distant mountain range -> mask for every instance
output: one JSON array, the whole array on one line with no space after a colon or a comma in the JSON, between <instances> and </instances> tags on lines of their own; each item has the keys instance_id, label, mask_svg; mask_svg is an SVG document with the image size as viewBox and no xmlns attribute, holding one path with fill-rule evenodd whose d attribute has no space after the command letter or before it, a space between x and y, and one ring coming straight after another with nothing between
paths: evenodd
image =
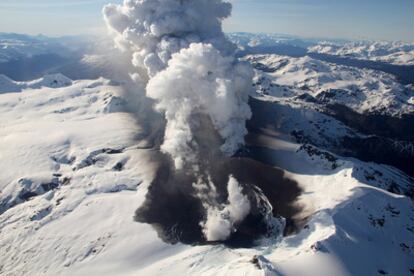
<instances>
[{"instance_id":1,"label":"distant mountain range","mask_svg":"<svg viewBox=\"0 0 414 276\"><path fill-rule=\"evenodd\" d=\"M285 55L293 57L301 57L307 55L324 60L340 58L342 63L353 63L358 66L379 69L383 68L387 72L399 75L405 80L410 79L414 82L414 44L399 42L380 42L362 41L356 42L341 40L307 39L288 35L266 34L234 33L228 33L229 38L239 47L239 56L248 54L261 53ZM102 49L111 49L112 42L105 37L72 36L56 38L52 38L41 35L33 36L18 34L0 33L0 73L20 82L42 77L44 74L63 73L74 80L79 78L79 72L73 69L75 62L77 68L80 63L90 62L93 55L95 61L102 63L106 56ZM91 67L83 65L83 76L88 72L90 77L96 77L103 74L102 70L97 73L91 71ZM410 66L408 76L407 69L401 70L399 66Z\"/></svg>"}]
</instances>

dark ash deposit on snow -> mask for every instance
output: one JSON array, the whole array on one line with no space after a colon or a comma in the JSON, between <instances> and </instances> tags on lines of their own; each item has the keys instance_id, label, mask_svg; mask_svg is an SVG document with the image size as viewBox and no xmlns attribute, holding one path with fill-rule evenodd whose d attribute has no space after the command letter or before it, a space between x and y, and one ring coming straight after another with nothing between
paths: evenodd
<instances>
[{"instance_id":1,"label":"dark ash deposit on snow","mask_svg":"<svg viewBox=\"0 0 414 276\"><path fill-rule=\"evenodd\" d=\"M249 215L237 226L237 230L223 243L231 247L247 247L254 246L260 237L276 238L283 229L274 229L269 223L270 218L266 212L271 211L270 215L278 220L282 217L286 219L285 235L294 232L303 224L303 220L295 219L303 209L296 201L302 190L296 182L285 177L283 170L269 166L249 158L236 157L213 161L210 165L211 177L217 188L221 201L225 201L228 195L226 189L228 175L232 175L243 185L243 191L248 197L252 205ZM162 239L167 243L204 244L209 243L203 234L200 222L205 219L206 211L191 184L196 181L196 176L180 171L176 171L168 157L163 156L163 161L157 171L156 177L149 188L145 203L136 211L135 220L153 225ZM269 202L272 209L269 211Z\"/></svg>"}]
</instances>

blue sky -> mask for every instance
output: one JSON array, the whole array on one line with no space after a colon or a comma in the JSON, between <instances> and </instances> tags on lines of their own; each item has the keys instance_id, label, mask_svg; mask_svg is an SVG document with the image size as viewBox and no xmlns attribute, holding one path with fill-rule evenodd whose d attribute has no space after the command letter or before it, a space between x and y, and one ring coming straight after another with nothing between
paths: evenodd
<instances>
[{"instance_id":1,"label":"blue sky","mask_svg":"<svg viewBox=\"0 0 414 276\"><path fill-rule=\"evenodd\" d=\"M232 0L234 8L232 18L225 21L225 31L238 31L279 33L313 37L397 40L414 41L414 0ZM122 0L0 0L0 32L12 32L36 34L41 33L54 36L72 34L94 33L104 30L100 12L103 5L109 2L120 3Z\"/></svg>"}]
</instances>

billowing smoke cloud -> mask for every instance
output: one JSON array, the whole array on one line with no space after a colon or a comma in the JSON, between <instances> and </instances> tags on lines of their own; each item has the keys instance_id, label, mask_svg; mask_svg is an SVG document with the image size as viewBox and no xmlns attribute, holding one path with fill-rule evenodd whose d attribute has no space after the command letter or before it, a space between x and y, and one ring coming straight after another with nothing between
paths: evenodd
<instances>
[{"instance_id":1,"label":"billowing smoke cloud","mask_svg":"<svg viewBox=\"0 0 414 276\"><path fill-rule=\"evenodd\" d=\"M208 115L216 129L225 142L221 146L221 151L231 156L244 142L244 137L247 132L245 122L251 115L250 109L247 103L246 87L251 85L249 68L241 64L235 64L231 57L224 57L210 44L197 43L190 46L173 55L166 68L150 80L147 87L147 95L158 102L157 107L160 111L164 111L168 122L162 149L172 156L178 169L182 168L185 161L195 163L198 156L194 156L194 149L198 146L193 144L193 136L192 127L197 119L196 113L200 113Z\"/></svg>"},{"instance_id":2,"label":"billowing smoke cloud","mask_svg":"<svg viewBox=\"0 0 414 276\"><path fill-rule=\"evenodd\" d=\"M222 151L229 155L233 154L243 143L246 132L245 121L251 117L250 109L247 104L252 75L250 67L235 60L233 56L234 47L224 36L221 26L221 20L230 15L231 5L220 0L126 0L123 5L109 5L104 8L106 22L115 35L115 39L119 47L131 53L133 65L137 67L138 73L134 74L134 79L148 81L147 96L157 100L157 108L165 113L168 121L163 150L172 156L178 169L182 168L186 161L195 161L195 146L192 132L193 116L196 112L209 115L211 120L223 139Z\"/></svg>"},{"instance_id":3,"label":"billowing smoke cloud","mask_svg":"<svg viewBox=\"0 0 414 276\"><path fill-rule=\"evenodd\" d=\"M231 14L231 4L218 0L125 0L122 6L111 4L104 7L105 22L115 35L115 41L119 47L132 53L132 61L135 66L142 69L141 78L146 73L149 78L166 68L172 54L189 47L190 43L200 43L211 44L225 55L231 55L235 47L224 37L220 22Z\"/></svg>"},{"instance_id":4,"label":"billowing smoke cloud","mask_svg":"<svg viewBox=\"0 0 414 276\"><path fill-rule=\"evenodd\" d=\"M221 21L231 14L231 4L220 0L125 0L122 5L107 5L104 9L104 16L109 28L115 36L117 46L131 54L131 62L136 68L136 72L132 72L132 78L138 82L146 84L147 96L155 100L157 110L164 113L167 122L164 141L160 149L172 157L176 170L190 170L198 176L198 195L206 209L207 216L206 221L201 222L207 240L224 240L229 237L234 228L249 212L250 204L247 198L243 196L239 183L231 176L228 185L228 202L224 207L216 202L214 184L207 180L209 176L203 167L201 152L218 152L217 156L223 155L232 156L244 142L244 137L247 132L245 124L252 114L247 103L253 75L251 67L234 58L235 47L226 38L222 30ZM221 141L207 145L201 142L205 133L196 130L202 129L206 118L218 134Z\"/></svg>"}]
</instances>

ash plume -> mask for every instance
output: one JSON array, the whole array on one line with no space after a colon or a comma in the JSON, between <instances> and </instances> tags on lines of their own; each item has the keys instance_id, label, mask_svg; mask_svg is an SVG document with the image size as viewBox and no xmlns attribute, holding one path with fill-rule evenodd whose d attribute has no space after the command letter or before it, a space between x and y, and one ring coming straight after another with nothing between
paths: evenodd
<instances>
[{"instance_id":1,"label":"ash plume","mask_svg":"<svg viewBox=\"0 0 414 276\"><path fill-rule=\"evenodd\" d=\"M181 169L188 161L194 163L197 145L194 145L192 127L195 123L193 115L199 113L208 115L224 141L221 147L222 152L228 155L233 155L244 142L244 137L247 132L244 122L252 116L247 102L253 73L249 66L236 60L233 55L235 48L226 38L222 30L221 21L230 15L231 4L218 0L128 0L121 5L107 5L104 9L105 21L115 37L115 41L119 48L131 53L131 62L138 69L131 77L147 84L147 96L155 100L157 110L164 112L167 120L167 127L162 150L172 156L177 169Z\"/></svg>"},{"instance_id":2,"label":"ash plume","mask_svg":"<svg viewBox=\"0 0 414 276\"><path fill-rule=\"evenodd\" d=\"M233 155L244 142L244 137L247 133L245 122L252 115L248 103L248 89L251 85L250 70L243 64L235 63L233 57L224 57L210 44L197 43L190 46L173 55L166 69L151 78L147 86L147 96L157 101L156 109L165 113L167 124L162 150L171 155L177 169L183 168L186 163L196 164L198 158L196 154L199 145L195 144L193 126L199 122L197 114L207 115L224 141L220 148L222 152L228 155Z\"/></svg>"},{"instance_id":3,"label":"ash plume","mask_svg":"<svg viewBox=\"0 0 414 276\"><path fill-rule=\"evenodd\" d=\"M249 213L251 203L243 193L242 186L235 177L228 175L228 180L223 199L212 179L209 169L216 159L232 156L244 143L244 137L247 133L246 122L252 116L248 101L248 97L251 87L253 72L250 66L237 60L234 55L235 46L227 40L222 30L222 20L231 14L231 4L221 0L125 0L122 5L111 4L104 7L104 17L118 47L130 54L132 64L136 69L131 75L132 79L146 86L146 95L155 101L155 109L165 115L166 125L161 151L171 157L174 169L193 175L194 196L198 198L206 212L199 224L207 241L223 241L229 238Z\"/></svg>"}]
</instances>

